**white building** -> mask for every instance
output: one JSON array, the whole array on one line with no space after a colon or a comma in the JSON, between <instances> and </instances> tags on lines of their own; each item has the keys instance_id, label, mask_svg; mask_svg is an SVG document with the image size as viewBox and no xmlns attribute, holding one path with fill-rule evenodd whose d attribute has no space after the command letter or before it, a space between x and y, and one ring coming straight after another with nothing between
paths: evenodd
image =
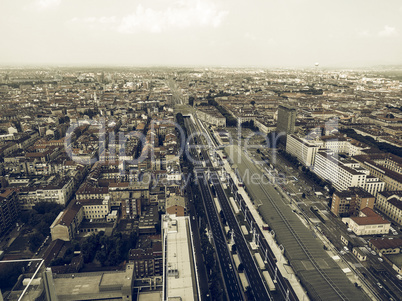
<instances>
[{"instance_id":1,"label":"white building","mask_svg":"<svg viewBox=\"0 0 402 301\"><path fill-rule=\"evenodd\" d=\"M388 234L391 225L390 221L386 220L376 213L370 208L364 208L360 213L358 217L343 218L342 221L348 224L348 227L357 235L371 235L384 234Z\"/></svg>"},{"instance_id":2,"label":"white building","mask_svg":"<svg viewBox=\"0 0 402 301\"><path fill-rule=\"evenodd\" d=\"M322 145L322 142L318 142L308 141L304 139L299 138L293 134L289 135L288 133L287 138L286 147L286 151L290 154L294 156L304 165L309 167L314 165L315 157L317 152Z\"/></svg>"},{"instance_id":3,"label":"white building","mask_svg":"<svg viewBox=\"0 0 402 301\"><path fill-rule=\"evenodd\" d=\"M320 178L330 181L334 188L340 191L346 190L350 187L360 187L367 191L375 196L379 191L383 191L385 184L375 177L370 177L368 171L362 168L355 162L348 160L341 161L341 160L334 156L332 151L323 149L317 152L314 167L314 171Z\"/></svg>"},{"instance_id":4,"label":"white building","mask_svg":"<svg viewBox=\"0 0 402 301\"><path fill-rule=\"evenodd\" d=\"M66 206L72 195L74 187L74 183L73 179L67 177L55 185L47 185L35 187L36 186L22 188L19 193L18 198L22 209L32 209L36 203L45 201L46 202L50 202L57 203L63 206Z\"/></svg>"},{"instance_id":5,"label":"white building","mask_svg":"<svg viewBox=\"0 0 402 301\"><path fill-rule=\"evenodd\" d=\"M162 215L163 259L163 295L162 300L180 300L185 301L194 300L198 300L198 294L195 281L198 283L198 277L194 255L194 251L191 233L191 227L189 217L178 217L175 215Z\"/></svg>"}]
</instances>

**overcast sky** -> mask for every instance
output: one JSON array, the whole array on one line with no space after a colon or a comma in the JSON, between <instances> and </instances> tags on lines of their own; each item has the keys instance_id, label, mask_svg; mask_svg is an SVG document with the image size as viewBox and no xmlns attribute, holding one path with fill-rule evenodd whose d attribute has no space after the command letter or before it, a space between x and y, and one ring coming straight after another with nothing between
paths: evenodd
<instances>
[{"instance_id":1,"label":"overcast sky","mask_svg":"<svg viewBox=\"0 0 402 301\"><path fill-rule=\"evenodd\" d=\"M114 0L0 0L0 64L7 64L112 65L225 66L298 67L313 66L316 61L322 66L366 66L382 64L402 64L402 0L250 0Z\"/></svg>"}]
</instances>

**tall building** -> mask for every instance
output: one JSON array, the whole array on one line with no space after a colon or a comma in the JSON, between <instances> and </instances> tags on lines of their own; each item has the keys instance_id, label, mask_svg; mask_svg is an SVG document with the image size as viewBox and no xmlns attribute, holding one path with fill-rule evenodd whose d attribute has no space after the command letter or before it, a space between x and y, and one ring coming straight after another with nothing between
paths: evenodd
<instances>
[{"instance_id":1,"label":"tall building","mask_svg":"<svg viewBox=\"0 0 402 301\"><path fill-rule=\"evenodd\" d=\"M296 111L296 109L285 105L280 105L278 108L277 130L277 132L283 132L287 134L293 134L295 131Z\"/></svg>"},{"instance_id":2,"label":"tall building","mask_svg":"<svg viewBox=\"0 0 402 301\"><path fill-rule=\"evenodd\" d=\"M307 141L298 137L294 135L287 135L286 150L288 153L296 157L305 166L309 167L314 165L315 159L316 154L322 145L322 142Z\"/></svg>"},{"instance_id":3,"label":"tall building","mask_svg":"<svg viewBox=\"0 0 402 301\"><path fill-rule=\"evenodd\" d=\"M2 235L5 231L13 226L18 216L19 209L17 199L17 194L15 190L7 188L0 190L0 235Z\"/></svg>"}]
</instances>

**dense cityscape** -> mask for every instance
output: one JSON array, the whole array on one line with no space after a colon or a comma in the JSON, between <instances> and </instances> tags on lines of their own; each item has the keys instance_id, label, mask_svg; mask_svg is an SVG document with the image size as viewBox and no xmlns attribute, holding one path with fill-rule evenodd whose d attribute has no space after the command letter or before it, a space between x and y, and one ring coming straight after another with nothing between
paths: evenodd
<instances>
[{"instance_id":1,"label":"dense cityscape","mask_svg":"<svg viewBox=\"0 0 402 301\"><path fill-rule=\"evenodd\" d=\"M323 68L318 63L305 69L229 68L160 68L98 67L0 68L0 186L0 278L1 300L400 300L402 293L402 74L400 67L383 67L351 70Z\"/></svg>"}]
</instances>

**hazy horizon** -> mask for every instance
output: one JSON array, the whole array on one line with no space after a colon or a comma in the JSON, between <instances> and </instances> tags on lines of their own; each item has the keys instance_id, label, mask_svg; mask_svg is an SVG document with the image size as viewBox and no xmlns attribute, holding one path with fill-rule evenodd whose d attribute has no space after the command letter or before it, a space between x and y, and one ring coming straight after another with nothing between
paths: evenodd
<instances>
[{"instance_id":1,"label":"hazy horizon","mask_svg":"<svg viewBox=\"0 0 402 301\"><path fill-rule=\"evenodd\" d=\"M225 0L176 0L133 1L125 0L114 2L103 0L23 0L19 1L3 0L0 6L0 33L3 41L0 50L0 66L89 66L156 67L275 68L314 68L314 63L319 62L319 68L357 68L402 65L402 2L395 0L382 2L370 0L340 1L335 2L314 0L274 0L270 1L256 0L251 3Z\"/></svg>"}]
</instances>

